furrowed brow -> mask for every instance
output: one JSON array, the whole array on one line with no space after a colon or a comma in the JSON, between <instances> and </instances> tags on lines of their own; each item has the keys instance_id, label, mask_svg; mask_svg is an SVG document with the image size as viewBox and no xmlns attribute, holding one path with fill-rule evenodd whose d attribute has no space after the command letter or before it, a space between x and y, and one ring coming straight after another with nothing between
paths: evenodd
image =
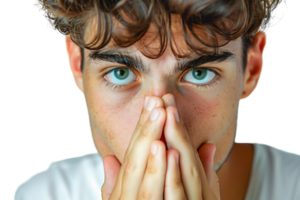
<instances>
[{"instance_id":1,"label":"furrowed brow","mask_svg":"<svg viewBox=\"0 0 300 200\"><path fill-rule=\"evenodd\" d=\"M150 73L150 67L145 64L139 56L130 55L126 52L116 49L118 50L97 51L91 52L88 57L89 57L89 63L94 62L105 61L113 63L118 63L124 65L128 67L136 70L146 75ZM222 51L218 54L205 54L200 56L195 59L184 59L177 62L175 66L170 73L172 74L186 71L186 70L195 68L208 63L214 62L219 63L231 61L234 58L236 58L236 55L229 51Z\"/></svg>"}]
</instances>

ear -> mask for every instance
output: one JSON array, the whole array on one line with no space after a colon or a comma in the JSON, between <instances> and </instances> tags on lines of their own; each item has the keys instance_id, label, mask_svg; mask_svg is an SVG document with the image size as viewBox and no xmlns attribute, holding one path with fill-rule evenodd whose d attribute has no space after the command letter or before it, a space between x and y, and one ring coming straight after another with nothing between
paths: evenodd
<instances>
[{"instance_id":1,"label":"ear","mask_svg":"<svg viewBox=\"0 0 300 200\"><path fill-rule=\"evenodd\" d=\"M255 89L259 79L261 73L263 61L262 55L266 42L266 36L264 32L258 32L252 39L251 44L253 45L248 49L247 56L247 64L245 69L244 80L244 84L243 91L241 97L241 99L248 97L253 91Z\"/></svg>"},{"instance_id":2,"label":"ear","mask_svg":"<svg viewBox=\"0 0 300 200\"><path fill-rule=\"evenodd\" d=\"M82 58L80 50L80 47L73 42L69 36L67 36L66 39L66 45L69 58L70 67L74 77L77 86L83 93L83 76L81 70L81 62Z\"/></svg>"}]
</instances>

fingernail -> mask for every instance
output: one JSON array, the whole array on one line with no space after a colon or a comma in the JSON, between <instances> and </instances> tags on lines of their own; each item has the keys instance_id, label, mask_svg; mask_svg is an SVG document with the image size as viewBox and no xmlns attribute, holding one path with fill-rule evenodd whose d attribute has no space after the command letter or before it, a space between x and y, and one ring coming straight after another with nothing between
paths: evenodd
<instances>
[{"instance_id":1,"label":"fingernail","mask_svg":"<svg viewBox=\"0 0 300 200\"><path fill-rule=\"evenodd\" d=\"M144 102L144 108L146 108L147 103L149 99L149 96L146 96Z\"/></svg>"},{"instance_id":2,"label":"fingernail","mask_svg":"<svg viewBox=\"0 0 300 200\"><path fill-rule=\"evenodd\" d=\"M152 155L156 155L157 151L157 145L153 144L151 146L151 151Z\"/></svg>"},{"instance_id":3,"label":"fingernail","mask_svg":"<svg viewBox=\"0 0 300 200\"><path fill-rule=\"evenodd\" d=\"M150 118L153 122L154 121L157 119L159 115L159 111L156 109L154 109L151 114Z\"/></svg>"},{"instance_id":4,"label":"fingernail","mask_svg":"<svg viewBox=\"0 0 300 200\"><path fill-rule=\"evenodd\" d=\"M213 159L216 152L216 147L213 154Z\"/></svg>"},{"instance_id":5,"label":"fingernail","mask_svg":"<svg viewBox=\"0 0 300 200\"><path fill-rule=\"evenodd\" d=\"M174 115L177 122L180 122L179 117L179 115L177 109L174 111Z\"/></svg>"},{"instance_id":6,"label":"fingernail","mask_svg":"<svg viewBox=\"0 0 300 200\"><path fill-rule=\"evenodd\" d=\"M175 99L173 95L170 95L170 96L167 101L167 106L172 106L176 107Z\"/></svg>"},{"instance_id":7,"label":"fingernail","mask_svg":"<svg viewBox=\"0 0 300 200\"><path fill-rule=\"evenodd\" d=\"M175 157L177 165L179 165L179 154L176 154Z\"/></svg>"},{"instance_id":8,"label":"fingernail","mask_svg":"<svg viewBox=\"0 0 300 200\"><path fill-rule=\"evenodd\" d=\"M149 98L149 100L147 102L146 109L149 111L153 110L154 106L155 108L156 103L154 98Z\"/></svg>"}]
</instances>

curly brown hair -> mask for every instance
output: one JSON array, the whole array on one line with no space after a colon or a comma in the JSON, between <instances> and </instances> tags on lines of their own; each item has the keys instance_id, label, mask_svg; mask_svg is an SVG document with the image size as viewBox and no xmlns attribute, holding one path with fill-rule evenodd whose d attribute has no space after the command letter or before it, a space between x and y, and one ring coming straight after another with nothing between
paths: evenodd
<instances>
[{"instance_id":1,"label":"curly brown hair","mask_svg":"<svg viewBox=\"0 0 300 200\"><path fill-rule=\"evenodd\" d=\"M70 35L71 39L82 48L93 50L98 50L106 46L112 39L117 46L125 48L130 46L140 40L146 33L152 25L156 28L160 46L156 52L150 51L146 43L142 52L148 58L156 58L162 55L169 43L174 54L178 58L187 56L178 51L171 29L171 14L176 14L181 16L180 22L183 34L187 44L190 50L199 54L208 53L216 53L219 47L223 46L230 41L241 37L244 45L243 52L245 66L247 50L251 43L251 37L260 29L264 29L270 20L272 12L282 0L38 0L54 28L66 35ZM90 23L96 31L88 42L85 35ZM120 31L115 25L115 21L125 27L126 31ZM205 37L201 36L198 31L205 33ZM205 46L211 48L203 48L203 44Z\"/></svg>"}]
</instances>

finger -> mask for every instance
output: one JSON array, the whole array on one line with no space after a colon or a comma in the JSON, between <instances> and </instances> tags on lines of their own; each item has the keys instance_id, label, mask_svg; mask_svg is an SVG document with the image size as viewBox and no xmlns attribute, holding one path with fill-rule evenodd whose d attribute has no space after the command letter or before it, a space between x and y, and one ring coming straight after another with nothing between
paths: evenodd
<instances>
[{"instance_id":1,"label":"finger","mask_svg":"<svg viewBox=\"0 0 300 200\"><path fill-rule=\"evenodd\" d=\"M191 200L198 199L202 196L202 183L201 176L205 176L202 178L206 179L205 174L203 169L203 175L201 175L197 158L197 156L200 161L198 153L191 144L188 133L186 131L181 125L179 121L180 121L177 110L174 106L170 106L166 108L167 114L167 119L164 131L165 136L168 148L169 149L176 149L179 153L181 158L179 164L181 170L181 174L183 185L186 195L187 199Z\"/></svg>"},{"instance_id":2,"label":"finger","mask_svg":"<svg viewBox=\"0 0 300 200\"><path fill-rule=\"evenodd\" d=\"M172 106L177 108L174 95L173 95L169 93L167 94L165 94L162 98L163 102L164 100L165 108L166 108L170 106ZM185 128L183 121L180 115L177 117L179 117L179 121L182 127Z\"/></svg>"},{"instance_id":3,"label":"finger","mask_svg":"<svg viewBox=\"0 0 300 200\"><path fill-rule=\"evenodd\" d=\"M145 199L150 200L162 200L163 198L164 186L165 181L166 165L166 149L164 143L160 141L154 141L151 146L151 152L149 155L147 167L142 184L141 185L139 190L138 199L145 200Z\"/></svg>"},{"instance_id":4,"label":"finger","mask_svg":"<svg viewBox=\"0 0 300 200\"><path fill-rule=\"evenodd\" d=\"M149 118L144 125L140 133L136 139L134 144L130 152L124 162L123 161L124 167L122 182L121 199L137 199L138 191L143 179L146 167L151 145L154 140L158 140L161 138L163 127L165 123L166 116L165 109L161 108L156 108L152 110Z\"/></svg>"},{"instance_id":5,"label":"finger","mask_svg":"<svg viewBox=\"0 0 300 200\"><path fill-rule=\"evenodd\" d=\"M121 165L120 164L116 157L111 155L108 155L103 158L104 171L105 175L105 181L102 187L102 199L104 200L108 200L116 184L117 180Z\"/></svg>"},{"instance_id":6,"label":"finger","mask_svg":"<svg viewBox=\"0 0 300 200\"><path fill-rule=\"evenodd\" d=\"M202 164L204 168L208 183L212 188L213 186L213 178L214 170L212 170L213 168L213 155L216 148L214 144L207 143L205 144L204 144L199 148L198 153L200 157Z\"/></svg>"},{"instance_id":7,"label":"finger","mask_svg":"<svg viewBox=\"0 0 300 200\"><path fill-rule=\"evenodd\" d=\"M108 200L110 196L109 194L109 197L105 190L105 182L102 186L101 191L102 200Z\"/></svg>"},{"instance_id":8,"label":"finger","mask_svg":"<svg viewBox=\"0 0 300 200\"><path fill-rule=\"evenodd\" d=\"M168 158L167 167L166 178L165 183L165 187L164 200L183 200L187 199L185 193L181 178L181 176L179 166L179 154L176 150L172 149L167 151L167 160Z\"/></svg>"},{"instance_id":9,"label":"finger","mask_svg":"<svg viewBox=\"0 0 300 200\"><path fill-rule=\"evenodd\" d=\"M164 108L164 103L162 99L158 97L154 96L146 96L144 101L144 105L138 122L135 129L125 155L126 156L128 155L131 150L134 143L142 128L144 124L149 117L150 114L153 109L153 108L158 107Z\"/></svg>"},{"instance_id":10,"label":"finger","mask_svg":"<svg viewBox=\"0 0 300 200\"><path fill-rule=\"evenodd\" d=\"M122 186L124 182L123 178L124 174L125 168L127 168L128 173L135 173L132 171L136 170L136 162L139 162L138 166L139 170L145 170L146 159L147 159L151 143L155 140L157 140L161 137L162 131L162 127L165 122L165 116L166 116L164 108L159 108L160 114L159 118L155 121L151 121L150 118L151 111L147 110L147 106L145 101L143 106L141 115L134 131L127 149L125 153L124 157L118 177L117 182L111 195L111 199L119 199L123 190ZM138 153L136 153L129 158L129 156L132 151L138 137L149 138L142 142L143 144L136 148L139 153L138 157L134 157ZM163 107L164 104L161 98L152 96L148 99L152 98L156 101L155 107ZM141 172L138 172L137 176L142 178ZM135 183L138 184L137 189L139 188L141 181ZM153 125L157 123L160 125ZM147 143L147 145L144 144Z\"/></svg>"},{"instance_id":11,"label":"finger","mask_svg":"<svg viewBox=\"0 0 300 200\"><path fill-rule=\"evenodd\" d=\"M216 150L216 146L215 145L210 143L206 143L199 148L198 153L200 157L207 179L208 184L216 197L218 197L218 199L220 199L220 195L219 180L217 175L214 169L214 155Z\"/></svg>"}]
</instances>

